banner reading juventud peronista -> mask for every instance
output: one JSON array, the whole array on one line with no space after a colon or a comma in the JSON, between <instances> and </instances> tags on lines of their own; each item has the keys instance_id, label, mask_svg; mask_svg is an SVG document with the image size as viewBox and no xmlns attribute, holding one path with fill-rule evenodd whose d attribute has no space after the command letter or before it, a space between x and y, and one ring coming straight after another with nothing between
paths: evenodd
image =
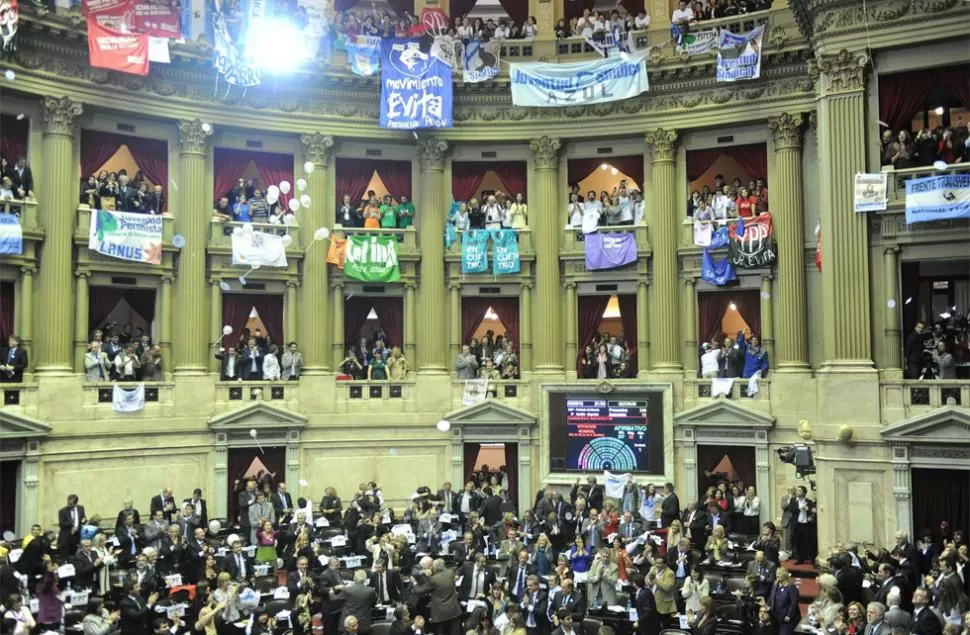
<instances>
[{"instance_id":1,"label":"banner reading juventud peronista","mask_svg":"<svg viewBox=\"0 0 970 635\"><path fill-rule=\"evenodd\" d=\"M101 254L121 259L152 264L160 264L162 249L162 216L156 215L129 213L104 210L92 211L89 232L89 249Z\"/></svg>"},{"instance_id":2,"label":"banner reading juventud peronista","mask_svg":"<svg viewBox=\"0 0 970 635\"><path fill-rule=\"evenodd\" d=\"M511 64L510 78L513 104L517 106L554 107L600 103L621 100L634 97L648 90L648 83L645 52L626 59L614 58L564 64L542 63Z\"/></svg>"}]
</instances>

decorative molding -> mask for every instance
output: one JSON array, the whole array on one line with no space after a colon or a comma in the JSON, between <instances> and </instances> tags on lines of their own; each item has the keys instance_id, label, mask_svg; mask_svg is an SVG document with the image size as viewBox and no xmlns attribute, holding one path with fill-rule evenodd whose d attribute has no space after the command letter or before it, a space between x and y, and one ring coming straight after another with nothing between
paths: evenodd
<instances>
[{"instance_id":1,"label":"decorative molding","mask_svg":"<svg viewBox=\"0 0 970 635\"><path fill-rule=\"evenodd\" d=\"M542 136L543 137L531 139L529 143L534 159L535 169L540 170L554 170L558 168L559 162L559 152L561 148L561 141L557 138Z\"/></svg>"},{"instance_id":2,"label":"decorative molding","mask_svg":"<svg viewBox=\"0 0 970 635\"><path fill-rule=\"evenodd\" d=\"M819 86L821 96L864 91L866 70L870 60L869 54L864 51L851 52L845 49L834 55L821 55L808 61L808 75L815 80L823 79Z\"/></svg>"},{"instance_id":3,"label":"decorative molding","mask_svg":"<svg viewBox=\"0 0 970 635\"><path fill-rule=\"evenodd\" d=\"M861 3L856 0L793 0L790 4L800 31L806 37L815 37L837 31L856 31L861 28L876 31L895 22L913 23L926 20L928 16L950 10L962 4L961 0L894 0L882 2L877 0L869 3Z\"/></svg>"},{"instance_id":4,"label":"decorative molding","mask_svg":"<svg viewBox=\"0 0 970 635\"><path fill-rule=\"evenodd\" d=\"M333 156L333 147L335 143L334 138L330 135L325 135L319 132L307 134L302 134L301 141L303 146L305 158L316 165L321 166L325 168L329 166Z\"/></svg>"},{"instance_id":5,"label":"decorative molding","mask_svg":"<svg viewBox=\"0 0 970 635\"><path fill-rule=\"evenodd\" d=\"M419 137L417 144L418 152L418 160L419 166L422 171L443 171L445 162L448 145L446 141L442 140L435 136Z\"/></svg>"},{"instance_id":6,"label":"decorative molding","mask_svg":"<svg viewBox=\"0 0 970 635\"><path fill-rule=\"evenodd\" d=\"M199 118L191 121L180 121L178 125L180 152L183 154L198 154L205 155L208 139L212 133L212 128L210 124L203 123Z\"/></svg>"},{"instance_id":7,"label":"decorative molding","mask_svg":"<svg viewBox=\"0 0 970 635\"><path fill-rule=\"evenodd\" d=\"M800 150L802 146L802 128L804 121L802 114L798 113L792 114L788 113L784 113L778 117L769 118L769 128L772 133L776 152L783 150Z\"/></svg>"},{"instance_id":8,"label":"decorative molding","mask_svg":"<svg viewBox=\"0 0 970 635\"><path fill-rule=\"evenodd\" d=\"M653 163L664 162L675 162L676 147L678 135L675 130L658 129L645 133L644 140L651 150Z\"/></svg>"},{"instance_id":9,"label":"decorative molding","mask_svg":"<svg viewBox=\"0 0 970 635\"><path fill-rule=\"evenodd\" d=\"M45 134L57 134L73 136L73 126L77 117L84 113L82 104L73 100L66 96L58 98L50 96L45 96L42 103L42 116Z\"/></svg>"}]
</instances>

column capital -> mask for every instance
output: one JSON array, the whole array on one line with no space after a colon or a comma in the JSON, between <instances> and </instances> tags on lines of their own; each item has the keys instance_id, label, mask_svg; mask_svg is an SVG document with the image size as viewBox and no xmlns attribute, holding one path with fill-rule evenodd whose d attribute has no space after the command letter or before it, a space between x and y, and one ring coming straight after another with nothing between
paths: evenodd
<instances>
[{"instance_id":1,"label":"column capital","mask_svg":"<svg viewBox=\"0 0 970 635\"><path fill-rule=\"evenodd\" d=\"M563 283L564 288L568 290L575 290L577 286L577 282L573 280L570 280Z\"/></svg>"},{"instance_id":2,"label":"column capital","mask_svg":"<svg viewBox=\"0 0 970 635\"><path fill-rule=\"evenodd\" d=\"M527 281L520 284L520 290L531 290L533 289L533 285L531 281Z\"/></svg>"},{"instance_id":3,"label":"column capital","mask_svg":"<svg viewBox=\"0 0 970 635\"><path fill-rule=\"evenodd\" d=\"M329 135L325 135L319 132L315 132L301 135L301 141L303 146L305 158L314 164L323 167L327 167L331 163L333 156L333 147L335 143L333 136Z\"/></svg>"},{"instance_id":4,"label":"column capital","mask_svg":"<svg viewBox=\"0 0 970 635\"><path fill-rule=\"evenodd\" d=\"M460 284L456 282L452 282L448 284L448 288L449 292L454 291L460 291Z\"/></svg>"},{"instance_id":5,"label":"column capital","mask_svg":"<svg viewBox=\"0 0 970 635\"><path fill-rule=\"evenodd\" d=\"M335 290L340 289L340 290L344 289L347 283L343 280L338 280L334 282L333 287Z\"/></svg>"},{"instance_id":6,"label":"column capital","mask_svg":"<svg viewBox=\"0 0 970 635\"><path fill-rule=\"evenodd\" d=\"M893 255L898 254L901 250L898 245L890 245L885 247L883 251L884 255Z\"/></svg>"},{"instance_id":7,"label":"column capital","mask_svg":"<svg viewBox=\"0 0 970 635\"><path fill-rule=\"evenodd\" d=\"M649 288L649 281L645 279L641 279L637 281L637 286L640 287L644 287Z\"/></svg>"},{"instance_id":8,"label":"column capital","mask_svg":"<svg viewBox=\"0 0 970 635\"><path fill-rule=\"evenodd\" d=\"M161 276L160 281L164 284L172 284L174 281L174 276L172 275L165 275Z\"/></svg>"},{"instance_id":9,"label":"column capital","mask_svg":"<svg viewBox=\"0 0 970 635\"><path fill-rule=\"evenodd\" d=\"M694 277L689 277L684 279L684 282L685 286L689 287L693 287L696 285L697 279Z\"/></svg>"},{"instance_id":10,"label":"column capital","mask_svg":"<svg viewBox=\"0 0 970 635\"><path fill-rule=\"evenodd\" d=\"M301 285L300 284L299 280L291 280L286 280L285 284L287 288L297 288Z\"/></svg>"},{"instance_id":11,"label":"column capital","mask_svg":"<svg viewBox=\"0 0 970 635\"><path fill-rule=\"evenodd\" d=\"M37 273L37 268L30 266L22 266L21 269L21 274L25 276L31 276Z\"/></svg>"},{"instance_id":12,"label":"column capital","mask_svg":"<svg viewBox=\"0 0 970 635\"><path fill-rule=\"evenodd\" d=\"M869 54L865 51L850 51L843 49L837 53L829 55L821 55L808 60L808 73L814 81L819 82L818 91L822 96L843 93L864 91L866 69L870 60Z\"/></svg>"},{"instance_id":13,"label":"column capital","mask_svg":"<svg viewBox=\"0 0 970 635\"><path fill-rule=\"evenodd\" d=\"M531 151L532 151L536 169L552 170L558 168L559 156L559 151L561 148L561 142L559 138L555 138L543 136L539 138L531 139L529 143Z\"/></svg>"},{"instance_id":14,"label":"column capital","mask_svg":"<svg viewBox=\"0 0 970 635\"><path fill-rule=\"evenodd\" d=\"M210 286L218 286L221 284L222 280L221 278L211 277L207 279L207 281Z\"/></svg>"},{"instance_id":15,"label":"column capital","mask_svg":"<svg viewBox=\"0 0 970 635\"><path fill-rule=\"evenodd\" d=\"M761 281L764 282L769 282L774 279L774 275L771 271L764 273L761 274Z\"/></svg>"},{"instance_id":16,"label":"column capital","mask_svg":"<svg viewBox=\"0 0 970 635\"><path fill-rule=\"evenodd\" d=\"M417 289L417 285L416 281L405 281L404 286L405 290L415 291ZM456 285L451 285L454 286L458 286Z\"/></svg>"},{"instance_id":17,"label":"column capital","mask_svg":"<svg viewBox=\"0 0 970 635\"><path fill-rule=\"evenodd\" d=\"M675 159L676 146L678 136L676 130L657 129L646 133L644 137L645 144L651 148L653 162L673 162Z\"/></svg>"},{"instance_id":18,"label":"column capital","mask_svg":"<svg viewBox=\"0 0 970 635\"><path fill-rule=\"evenodd\" d=\"M783 113L778 117L769 118L769 128L772 133L776 152L782 150L796 150L802 148L802 126L804 122L804 116L800 113L791 114L789 113Z\"/></svg>"},{"instance_id":19,"label":"column capital","mask_svg":"<svg viewBox=\"0 0 970 635\"><path fill-rule=\"evenodd\" d=\"M83 113L83 105L66 96L62 97L45 96L42 103L42 116L45 134L53 134L72 135L75 119Z\"/></svg>"},{"instance_id":20,"label":"column capital","mask_svg":"<svg viewBox=\"0 0 970 635\"><path fill-rule=\"evenodd\" d=\"M441 171L444 169L444 163L448 146L447 142L435 136L419 137L417 144L419 168L426 171L434 170Z\"/></svg>"},{"instance_id":21,"label":"column capital","mask_svg":"<svg viewBox=\"0 0 970 635\"><path fill-rule=\"evenodd\" d=\"M211 124L205 123L198 119L188 121L179 121L178 126L180 153L185 154L205 154L208 140L212 133L212 128Z\"/></svg>"},{"instance_id":22,"label":"column capital","mask_svg":"<svg viewBox=\"0 0 970 635\"><path fill-rule=\"evenodd\" d=\"M74 273L75 277L80 279L81 278L90 278L91 274L90 272L86 271L79 271L75 270Z\"/></svg>"}]
</instances>

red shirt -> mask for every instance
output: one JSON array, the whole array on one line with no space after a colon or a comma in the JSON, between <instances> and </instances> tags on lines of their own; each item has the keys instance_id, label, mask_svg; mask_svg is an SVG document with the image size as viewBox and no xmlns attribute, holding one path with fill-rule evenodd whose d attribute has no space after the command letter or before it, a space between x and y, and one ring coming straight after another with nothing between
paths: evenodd
<instances>
[{"instance_id":1,"label":"red shirt","mask_svg":"<svg viewBox=\"0 0 970 635\"><path fill-rule=\"evenodd\" d=\"M757 201L756 197L752 196L745 198L739 196L736 202L737 209L739 217L750 218L754 216L754 206L756 205Z\"/></svg>"}]
</instances>

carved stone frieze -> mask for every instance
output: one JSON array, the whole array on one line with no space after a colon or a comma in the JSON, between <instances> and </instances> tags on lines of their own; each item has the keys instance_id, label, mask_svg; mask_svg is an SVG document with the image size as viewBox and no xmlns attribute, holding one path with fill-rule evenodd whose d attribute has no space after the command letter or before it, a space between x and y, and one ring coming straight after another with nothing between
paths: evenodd
<instances>
[{"instance_id":1,"label":"carved stone frieze","mask_svg":"<svg viewBox=\"0 0 970 635\"><path fill-rule=\"evenodd\" d=\"M66 97L58 97L46 96L42 103L42 116L45 133L71 135L75 119L83 113L83 105Z\"/></svg>"},{"instance_id":2,"label":"carved stone frieze","mask_svg":"<svg viewBox=\"0 0 970 635\"><path fill-rule=\"evenodd\" d=\"M448 146L447 142L434 136L420 137L417 144L418 150L418 159L420 170L443 170L446 153Z\"/></svg>"},{"instance_id":3,"label":"carved stone frieze","mask_svg":"<svg viewBox=\"0 0 970 635\"><path fill-rule=\"evenodd\" d=\"M556 169L558 165L561 142L558 138L553 138L546 136L539 138L530 140L530 149L532 150L536 169Z\"/></svg>"},{"instance_id":4,"label":"carved stone frieze","mask_svg":"<svg viewBox=\"0 0 970 635\"><path fill-rule=\"evenodd\" d=\"M876 0L865 3L854 0L794 0L790 4L800 31L807 37L818 36L832 32L857 29L863 27L871 29L895 22L917 22L929 16L950 10L961 4L961 0Z\"/></svg>"},{"instance_id":5,"label":"carved stone frieze","mask_svg":"<svg viewBox=\"0 0 970 635\"><path fill-rule=\"evenodd\" d=\"M769 128L772 132L776 151L788 149L800 149L802 144L802 126L804 119L801 113L792 114L788 113L784 113L778 117L769 119Z\"/></svg>"},{"instance_id":6,"label":"carved stone frieze","mask_svg":"<svg viewBox=\"0 0 970 635\"><path fill-rule=\"evenodd\" d=\"M212 128L210 124L205 123L198 119L190 121L180 121L178 125L180 149L183 154L205 154L207 142L212 133Z\"/></svg>"},{"instance_id":7,"label":"carved stone frieze","mask_svg":"<svg viewBox=\"0 0 970 635\"><path fill-rule=\"evenodd\" d=\"M304 155L306 159L316 165L325 167L329 165L333 155L334 140L332 136L323 134L319 132L315 132L310 134L305 134L301 136L301 140L304 150Z\"/></svg>"}]
</instances>

